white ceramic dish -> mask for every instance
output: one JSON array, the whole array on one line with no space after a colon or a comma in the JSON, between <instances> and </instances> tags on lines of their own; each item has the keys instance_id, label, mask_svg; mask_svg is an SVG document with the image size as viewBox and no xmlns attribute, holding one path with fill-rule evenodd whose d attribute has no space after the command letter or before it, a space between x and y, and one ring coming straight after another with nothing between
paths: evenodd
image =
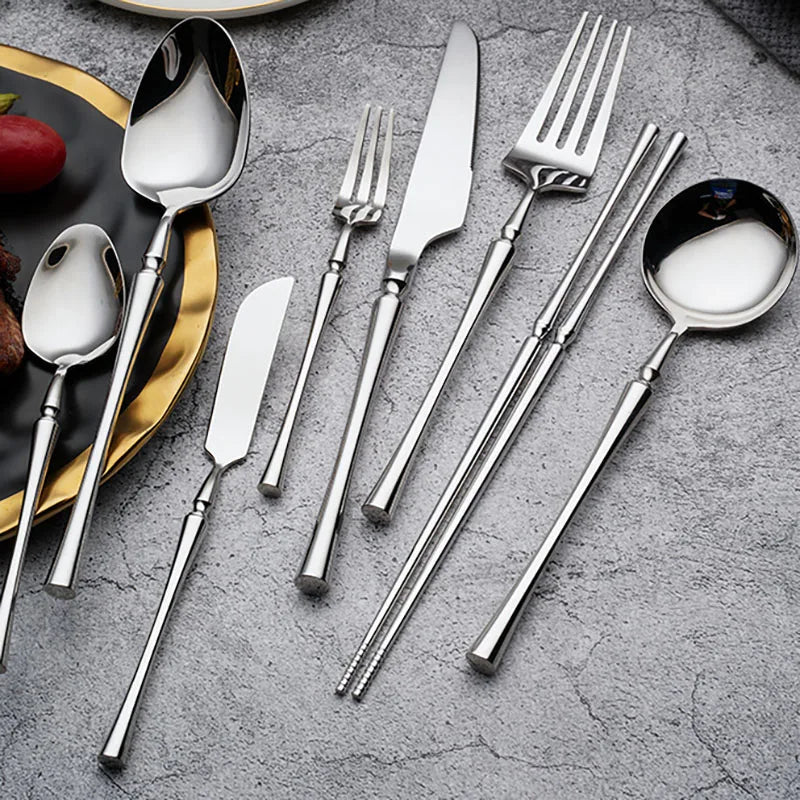
<instances>
[{"instance_id":1,"label":"white ceramic dish","mask_svg":"<svg viewBox=\"0 0 800 800\"><path fill-rule=\"evenodd\" d=\"M200 15L219 19L249 16L268 13L307 1L308 0L147 0L143 3L136 0L102 0L108 4L138 13L163 17L182 18Z\"/></svg>"}]
</instances>

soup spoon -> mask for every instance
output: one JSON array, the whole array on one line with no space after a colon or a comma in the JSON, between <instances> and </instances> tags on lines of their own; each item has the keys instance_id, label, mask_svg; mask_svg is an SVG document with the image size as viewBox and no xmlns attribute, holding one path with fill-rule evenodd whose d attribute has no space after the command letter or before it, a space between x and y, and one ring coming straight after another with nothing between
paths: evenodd
<instances>
[{"instance_id":1,"label":"soup spoon","mask_svg":"<svg viewBox=\"0 0 800 800\"><path fill-rule=\"evenodd\" d=\"M249 136L249 103L245 79L236 49L223 26L209 18L189 18L175 25L157 48L145 70L132 103L123 142L121 161L123 177L135 192L163 207L163 213L145 253L141 270L134 277L108 393L81 485L45 588L52 596L72 598L83 544L90 522L112 435L135 358L164 285L161 275L175 218L181 212L217 197L236 183L244 164Z\"/></svg>"},{"instance_id":2,"label":"soup spoon","mask_svg":"<svg viewBox=\"0 0 800 800\"><path fill-rule=\"evenodd\" d=\"M728 179L714 179L694 185L677 195L658 212L644 241L642 273L647 290L672 320L672 327L623 392L595 450L571 494L539 550L467 653L468 662L478 671L490 675L496 671L534 589L564 531L610 458L639 420L666 359L681 336L689 331L722 331L742 326L765 314L786 291L794 275L797 262L796 230L786 208L769 192L749 182Z\"/></svg>"},{"instance_id":3,"label":"soup spoon","mask_svg":"<svg viewBox=\"0 0 800 800\"><path fill-rule=\"evenodd\" d=\"M10 565L0 597L0 672L6 671L15 602L22 564L49 463L59 431L59 417L67 373L70 368L88 363L105 353L114 344L120 328L124 303L124 279L113 244L103 229L91 224L79 224L66 229L52 243L42 257L33 276L26 296L21 323L24 340L29 351L40 360L56 368L41 408L41 415L34 425L27 478L22 501L20 517Z\"/></svg>"}]
</instances>

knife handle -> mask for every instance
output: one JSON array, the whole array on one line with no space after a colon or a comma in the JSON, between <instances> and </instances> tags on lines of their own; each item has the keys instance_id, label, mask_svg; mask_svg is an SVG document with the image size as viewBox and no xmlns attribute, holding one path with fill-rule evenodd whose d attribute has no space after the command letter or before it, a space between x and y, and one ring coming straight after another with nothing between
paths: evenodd
<instances>
[{"instance_id":1,"label":"knife handle","mask_svg":"<svg viewBox=\"0 0 800 800\"><path fill-rule=\"evenodd\" d=\"M493 240L486 253L482 267L466 308L448 349L415 415L379 479L362 507L362 512L371 521L386 524L390 521L409 474L410 469L434 410L462 352L487 307L509 272L515 253L514 239L502 237Z\"/></svg>"},{"instance_id":2,"label":"knife handle","mask_svg":"<svg viewBox=\"0 0 800 800\"><path fill-rule=\"evenodd\" d=\"M206 515L211 505L223 468L215 464L195 498L193 510L185 516L176 551L164 591L143 651L125 697L106 741L97 759L104 766L120 768L124 765L141 699L160 643L168 620L182 586L201 544L207 519Z\"/></svg>"},{"instance_id":3,"label":"knife handle","mask_svg":"<svg viewBox=\"0 0 800 800\"><path fill-rule=\"evenodd\" d=\"M336 461L306 554L295 580L296 586L306 594L321 595L328 591L330 571L354 464L367 416L395 337L402 304L401 294L403 285L393 280L385 280L383 294L378 298L373 307L370 327L357 384Z\"/></svg>"}]
</instances>

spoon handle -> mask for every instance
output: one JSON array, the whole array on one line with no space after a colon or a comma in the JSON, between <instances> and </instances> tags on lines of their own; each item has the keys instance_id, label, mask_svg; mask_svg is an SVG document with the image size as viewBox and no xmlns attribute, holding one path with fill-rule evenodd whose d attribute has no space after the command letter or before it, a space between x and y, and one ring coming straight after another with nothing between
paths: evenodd
<instances>
[{"instance_id":1,"label":"spoon handle","mask_svg":"<svg viewBox=\"0 0 800 800\"><path fill-rule=\"evenodd\" d=\"M63 385L66 369L59 369L54 375L41 409L41 415L34 425L26 484L23 496L19 521L11 560L0 598L0 674L6 671L10 645L14 609L21 571L33 522L53 450L59 431L58 419L63 393Z\"/></svg>"},{"instance_id":2,"label":"spoon handle","mask_svg":"<svg viewBox=\"0 0 800 800\"><path fill-rule=\"evenodd\" d=\"M150 672L170 615L182 586L201 544L209 511L223 470L220 466L214 465L195 498L193 510L185 516L176 551L163 594L141 656L125 697L106 741L98 757L98 761L105 766L119 768L124 765L139 707Z\"/></svg>"},{"instance_id":3,"label":"spoon handle","mask_svg":"<svg viewBox=\"0 0 800 800\"><path fill-rule=\"evenodd\" d=\"M662 364L680 335L680 331L673 329L662 341L641 369L637 377L628 383L619 400L587 465L541 546L465 656L476 671L491 675L496 672L523 613L532 596L535 587L562 535L610 459L638 422L652 393L652 382L658 377Z\"/></svg>"},{"instance_id":4,"label":"spoon handle","mask_svg":"<svg viewBox=\"0 0 800 800\"><path fill-rule=\"evenodd\" d=\"M107 396L79 490L55 559L45 586L47 592L56 597L68 599L74 598L77 575L84 540L90 526L100 481L105 468L113 431L120 411L130 375L152 315L164 286L161 274L164 265L173 218L172 212L165 212L154 234L144 258L142 269L135 275L118 341L118 347Z\"/></svg>"}]
</instances>

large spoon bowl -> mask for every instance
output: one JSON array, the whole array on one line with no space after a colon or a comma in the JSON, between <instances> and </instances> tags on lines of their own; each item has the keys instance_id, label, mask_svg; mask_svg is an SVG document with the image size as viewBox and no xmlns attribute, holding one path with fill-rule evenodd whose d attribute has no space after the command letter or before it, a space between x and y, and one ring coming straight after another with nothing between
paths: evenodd
<instances>
[{"instance_id":1,"label":"large spoon bowl","mask_svg":"<svg viewBox=\"0 0 800 800\"><path fill-rule=\"evenodd\" d=\"M231 187L243 170L249 139L249 103L245 78L235 46L223 27L212 19L196 17L185 20L174 27L156 49L145 69L131 106L122 150L121 165L126 182L138 193L174 212L211 200Z\"/></svg>"},{"instance_id":2,"label":"large spoon bowl","mask_svg":"<svg viewBox=\"0 0 800 800\"><path fill-rule=\"evenodd\" d=\"M773 306L788 288L795 271L797 260L796 232L788 211L773 194L749 182L729 179L714 179L689 187L670 200L657 214L644 241L642 271L644 282L650 293L681 330L718 330L738 327L757 319Z\"/></svg>"}]
</instances>

